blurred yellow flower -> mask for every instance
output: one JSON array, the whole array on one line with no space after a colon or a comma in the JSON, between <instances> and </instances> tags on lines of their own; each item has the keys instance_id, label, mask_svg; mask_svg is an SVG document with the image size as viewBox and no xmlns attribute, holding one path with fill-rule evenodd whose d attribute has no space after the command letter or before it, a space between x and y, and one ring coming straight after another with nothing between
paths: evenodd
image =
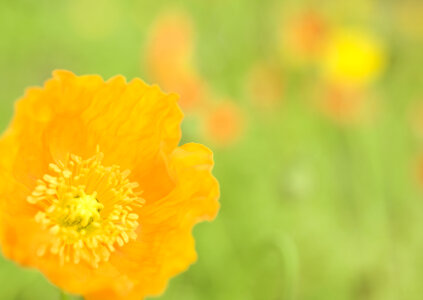
<instances>
[{"instance_id":1,"label":"blurred yellow flower","mask_svg":"<svg viewBox=\"0 0 423 300\"><path fill-rule=\"evenodd\" d=\"M349 30L340 30L330 36L323 58L323 70L326 76L332 81L347 85L360 86L368 84L375 81L384 69L386 61L386 54L382 45L378 39L364 32Z\"/></svg>"},{"instance_id":2,"label":"blurred yellow flower","mask_svg":"<svg viewBox=\"0 0 423 300\"><path fill-rule=\"evenodd\" d=\"M127 84L121 75L104 82L99 76L78 76L66 71L56 71L43 88L31 88L17 104L15 116L9 128L0 140L0 239L4 255L25 266L38 268L54 283L68 292L85 295L86 299L141 299L147 296L161 294L170 278L185 269L197 259L191 230L197 222L214 219L218 210L219 186L211 171L213 164L212 152L202 145L190 143L179 147L181 114L175 94L163 94L157 86L149 86L137 78Z\"/></svg>"}]
</instances>

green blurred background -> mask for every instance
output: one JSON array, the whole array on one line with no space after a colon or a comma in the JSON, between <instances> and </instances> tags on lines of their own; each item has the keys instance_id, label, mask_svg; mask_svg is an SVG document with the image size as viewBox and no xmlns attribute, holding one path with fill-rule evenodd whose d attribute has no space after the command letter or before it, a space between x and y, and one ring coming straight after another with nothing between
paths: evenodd
<instances>
[{"instance_id":1,"label":"green blurred background","mask_svg":"<svg viewBox=\"0 0 423 300\"><path fill-rule=\"evenodd\" d=\"M26 87L43 84L54 69L68 69L78 74L101 74L105 79L121 73L128 78L140 77L150 83L157 83L167 91L179 91L186 119L183 125L183 141L197 141L209 145L215 152L215 174L221 184L221 211L215 222L199 224L194 231L200 260L187 271L173 279L161 299L255 299L274 300L297 299L423 299L423 216L421 156L423 152L423 3L419 0L342 1L210 0L197 1L84 0L60 1L0 0L0 126L3 131L12 117L14 101L23 95ZM0 299L59 299L72 296L63 295L35 270L25 270L0 257Z\"/></svg>"}]
</instances>

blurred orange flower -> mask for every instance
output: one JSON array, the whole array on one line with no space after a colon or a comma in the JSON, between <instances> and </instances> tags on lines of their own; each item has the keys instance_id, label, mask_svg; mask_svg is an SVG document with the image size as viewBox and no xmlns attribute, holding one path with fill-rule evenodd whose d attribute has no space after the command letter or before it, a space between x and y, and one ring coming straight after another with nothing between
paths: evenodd
<instances>
[{"instance_id":1,"label":"blurred orange flower","mask_svg":"<svg viewBox=\"0 0 423 300\"><path fill-rule=\"evenodd\" d=\"M396 28L401 31L401 36L405 36L409 38L422 41L423 37L423 20L421 17L423 13L423 5L422 1L416 0L404 0L402 1L395 2L394 10L396 24Z\"/></svg>"},{"instance_id":2,"label":"blurred orange flower","mask_svg":"<svg viewBox=\"0 0 423 300\"><path fill-rule=\"evenodd\" d=\"M191 230L197 222L214 219L218 210L219 186L211 172L213 165L212 152L202 145L192 143L177 147L181 136L180 123L183 117L174 94L163 94L157 86L149 86L137 78L127 84L121 75L104 82L98 75L78 76L66 71L56 71L43 88L30 88L16 106L16 114L9 128L0 140L0 238L4 255L23 265L38 268L54 283L68 292L85 295L86 299L141 299L147 296L160 294L171 277L184 270L197 259Z\"/></svg>"},{"instance_id":3,"label":"blurred orange flower","mask_svg":"<svg viewBox=\"0 0 423 300\"><path fill-rule=\"evenodd\" d=\"M232 145L239 140L243 133L245 128L245 121L244 116L241 110L237 105L230 101L225 101L218 104L208 112L205 118L205 135L209 140L218 146L228 146Z\"/></svg>"},{"instance_id":4,"label":"blurred orange flower","mask_svg":"<svg viewBox=\"0 0 423 300\"><path fill-rule=\"evenodd\" d=\"M149 69L153 76L166 81L171 80L176 80L180 74L185 74L190 72L192 58L194 47L193 25L188 15L178 11L172 11L159 16L151 30L149 42L147 46L147 61Z\"/></svg>"},{"instance_id":5,"label":"blurred orange flower","mask_svg":"<svg viewBox=\"0 0 423 300\"><path fill-rule=\"evenodd\" d=\"M266 109L273 109L278 106L281 102L283 91L282 78L281 78L279 70L272 65L268 63L260 62L253 66L247 77L247 91L249 96L252 100L254 105L261 108Z\"/></svg>"},{"instance_id":6,"label":"blurred orange flower","mask_svg":"<svg viewBox=\"0 0 423 300\"><path fill-rule=\"evenodd\" d=\"M416 157L411 160L411 164L410 168L412 172L413 178L414 179L417 186L418 187L421 189L423 188L423 156L420 152L420 154L417 154Z\"/></svg>"},{"instance_id":7,"label":"blurred orange flower","mask_svg":"<svg viewBox=\"0 0 423 300\"><path fill-rule=\"evenodd\" d=\"M280 25L279 40L281 44L280 46L282 51L289 56L291 62L302 63L310 62L319 58L324 46L328 32L328 25L323 15L314 10L305 10L295 14L295 13Z\"/></svg>"},{"instance_id":8,"label":"blurred orange flower","mask_svg":"<svg viewBox=\"0 0 423 300\"><path fill-rule=\"evenodd\" d=\"M203 100L207 92L206 85L196 71L193 60L194 48L194 41L193 26L190 17L185 13L178 11L172 11L161 15L157 20L151 31L151 35L146 49L147 63L148 70L153 80L156 81L167 90L171 90L178 93L181 97L179 104L186 111L195 108L197 104Z\"/></svg>"},{"instance_id":9,"label":"blurred orange flower","mask_svg":"<svg viewBox=\"0 0 423 300\"><path fill-rule=\"evenodd\" d=\"M349 124L364 121L374 116L375 108L371 98L362 90L338 84L326 84L318 93L317 100L317 104L320 110L331 119L341 124Z\"/></svg>"}]
</instances>

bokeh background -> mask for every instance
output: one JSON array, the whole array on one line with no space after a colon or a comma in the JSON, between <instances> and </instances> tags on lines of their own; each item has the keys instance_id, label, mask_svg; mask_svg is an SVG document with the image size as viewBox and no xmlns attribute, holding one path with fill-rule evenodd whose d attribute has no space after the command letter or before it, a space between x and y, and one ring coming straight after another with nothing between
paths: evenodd
<instances>
[{"instance_id":1,"label":"bokeh background","mask_svg":"<svg viewBox=\"0 0 423 300\"><path fill-rule=\"evenodd\" d=\"M51 1L47 0L0 0L0 127L3 131L12 117L14 101L24 94L25 87L42 84L54 69L68 69L78 74L101 74L105 79L121 73L128 78L140 77L148 83L157 83L166 91L179 92L186 117L183 126L183 141L194 141L208 144L215 152L215 174L221 184L221 213L214 222L200 224L194 230L200 260L185 273L171 280L168 289L160 299L191 300L241 299L246 300L327 299L423 299L423 257L423 2L419 0L300 1L296 0L188 0L184 1L98 0ZM63 295L35 270L23 269L0 257L0 299L78 299L77 295Z\"/></svg>"}]
</instances>

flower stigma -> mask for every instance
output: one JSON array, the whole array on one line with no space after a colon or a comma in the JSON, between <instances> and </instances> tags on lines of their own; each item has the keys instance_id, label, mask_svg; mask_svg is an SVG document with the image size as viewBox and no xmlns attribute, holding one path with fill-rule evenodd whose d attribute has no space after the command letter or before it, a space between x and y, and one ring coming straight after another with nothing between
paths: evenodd
<instances>
[{"instance_id":1,"label":"flower stigma","mask_svg":"<svg viewBox=\"0 0 423 300\"><path fill-rule=\"evenodd\" d=\"M100 219L100 213L104 206L96 198L96 192L92 195L87 195L82 191L82 195L78 195L71 199L68 203L64 212L63 221L64 219L63 226L77 226L79 231L91 225L94 222L98 222ZM94 224L98 227L99 224Z\"/></svg>"}]
</instances>

